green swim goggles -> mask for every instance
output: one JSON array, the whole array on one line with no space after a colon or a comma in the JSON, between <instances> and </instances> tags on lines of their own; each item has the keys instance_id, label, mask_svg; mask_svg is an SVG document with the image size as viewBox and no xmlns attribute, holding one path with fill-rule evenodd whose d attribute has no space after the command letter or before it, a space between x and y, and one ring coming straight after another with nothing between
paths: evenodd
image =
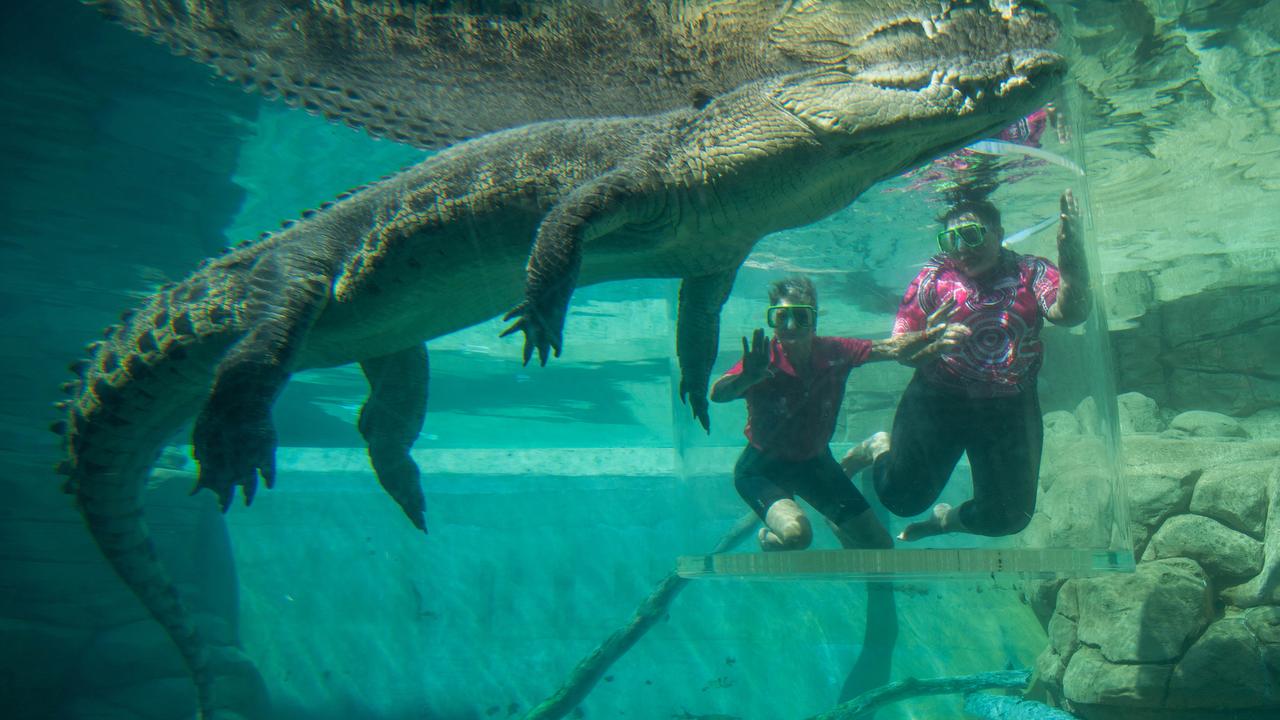
<instances>
[{"instance_id":1,"label":"green swim goggles","mask_svg":"<svg viewBox=\"0 0 1280 720\"><path fill-rule=\"evenodd\" d=\"M937 238L940 250L944 252L953 252L962 246L970 248L980 247L986 240L986 227L979 223L966 223L951 228L945 229L938 233Z\"/></svg>"},{"instance_id":2,"label":"green swim goggles","mask_svg":"<svg viewBox=\"0 0 1280 720\"><path fill-rule=\"evenodd\" d=\"M811 328L815 326L817 312L815 306L805 305L775 305L766 309L766 322L771 329L784 325L799 329Z\"/></svg>"}]
</instances>

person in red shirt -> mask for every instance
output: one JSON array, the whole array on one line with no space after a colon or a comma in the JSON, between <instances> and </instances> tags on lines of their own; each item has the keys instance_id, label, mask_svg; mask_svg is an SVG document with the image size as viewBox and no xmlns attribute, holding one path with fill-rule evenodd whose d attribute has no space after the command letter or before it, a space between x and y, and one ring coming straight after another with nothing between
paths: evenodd
<instances>
[{"instance_id":1,"label":"person in red shirt","mask_svg":"<svg viewBox=\"0 0 1280 720\"><path fill-rule=\"evenodd\" d=\"M887 509L904 518L925 512L940 496L962 454L969 455L974 497L955 507L940 502L926 519L909 524L898 537L909 541L953 531L995 537L1017 533L1028 524L1035 506L1043 431L1036 380L1044 355L1039 335L1045 321L1067 326L1083 323L1090 310L1090 289L1075 200L1069 190L1061 194L1057 266L1041 256L1022 255L1004 247L999 210L987 199L967 199L958 203L942 218L945 228L939 235L940 253L928 262L908 288L899 308L893 332L911 333L929 325L939 308L948 307L948 330L909 362L918 369L899 402L890 436L879 432L849 452L842 462L849 475L870 464L877 495Z\"/></svg>"},{"instance_id":2,"label":"person in red shirt","mask_svg":"<svg viewBox=\"0 0 1280 720\"><path fill-rule=\"evenodd\" d=\"M766 344L763 329L756 329L750 344L743 338L743 358L714 383L709 399L720 404L745 397L749 414L744 433L749 441L734 467L735 485L740 495L765 523L758 537L763 550L804 549L813 541L810 522L793 497L800 496L827 519L844 548L891 548L892 539L870 510L869 505L833 457L829 448L850 371L863 363L911 357L945 332L944 311L930 316L926 327L884 340L817 336L817 292L807 278L799 276L777 281L770 286L766 322L773 330L773 339Z\"/></svg>"}]
</instances>

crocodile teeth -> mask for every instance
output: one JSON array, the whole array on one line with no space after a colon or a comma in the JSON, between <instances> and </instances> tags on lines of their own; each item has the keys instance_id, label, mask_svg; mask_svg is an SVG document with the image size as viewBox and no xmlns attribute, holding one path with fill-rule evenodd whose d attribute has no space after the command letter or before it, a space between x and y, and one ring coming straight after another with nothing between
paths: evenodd
<instances>
[{"instance_id":1,"label":"crocodile teeth","mask_svg":"<svg viewBox=\"0 0 1280 720\"><path fill-rule=\"evenodd\" d=\"M920 21L920 25L927 39L933 39L938 33L937 25L932 20L927 18Z\"/></svg>"},{"instance_id":2,"label":"crocodile teeth","mask_svg":"<svg viewBox=\"0 0 1280 720\"><path fill-rule=\"evenodd\" d=\"M997 95L1002 96L1012 89L1029 85L1030 81L1025 76L1019 75L1015 75L1001 82L1000 86L997 90Z\"/></svg>"}]
</instances>

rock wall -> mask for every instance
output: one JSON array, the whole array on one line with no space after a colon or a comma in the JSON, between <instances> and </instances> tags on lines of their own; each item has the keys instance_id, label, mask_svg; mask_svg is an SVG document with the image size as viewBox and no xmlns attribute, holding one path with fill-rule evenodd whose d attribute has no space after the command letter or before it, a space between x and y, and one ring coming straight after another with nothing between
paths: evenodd
<instances>
[{"instance_id":1,"label":"rock wall","mask_svg":"<svg viewBox=\"0 0 1280 720\"><path fill-rule=\"evenodd\" d=\"M5 22L0 23L0 107L0 157L5 160L0 179L0 313L5 326L0 355L8 382L0 383L0 439L5 449L43 454L56 463L55 437L44 430L57 416L49 405L60 398L57 386L70 378L65 366L85 353L82 348L136 302L138 293L185 274L202 258L215 254L227 243L221 231L244 199L244 190L232 181L241 142L257 111L257 100L228 83L209 83L210 72L102 19L94 8L76 4L15 0L5 3Z\"/></svg>"},{"instance_id":2,"label":"rock wall","mask_svg":"<svg viewBox=\"0 0 1280 720\"><path fill-rule=\"evenodd\" d=\"M1182 412L1168 419L1152 399L1131 392L1119 398L1126 492L1137 566L1135 574L1071 580L1039 586L1033 595L1051 642L1037 661L1039 687L1051 699L1087 720L1135 719L1274 718L1280 711L1280 444L1263 424L1252 430L1229 416L1207 411ZM1051 519L1088 512L1078 504L1089 493L1055 491L1063 485L1087 489L1090 477L1079 473L1079 450L1089 438L1074 433L1090 416L1086 407L1072 415L1051 412L1046 457L1048 487L1038 512ZM1052 546L1080 541L1071 525L1038 520L1043 540Z\"/></svg>"},{"instance_id":3,"label":"rock wall","mask_svg":"<svg viewBox=\"0 0 1280 720\"><path fill-rule=\"evenodd\" d=\"M1154 305L1130 327L1118 329L1111 334L1119 387L1148 395L1164 406L1210 410L1243 417L1280 404L1280 374L1274 367L1274 352L1280 348L1280 286L1274 283L1275 269L1267 270L1265 279L1239 267L1233 277L1222 277L1220 287ZM1280 249L1250 254L1256 266L1274 268L1280 255ZM1114 280L1113 288L1133 280L1121 277ZM1220 265L1233 264L1222 255Z\"/></svg>"},{"instance_id":4,"label":"rock wall","mask_svg":"<svg viewBox=\"0 0 1280 720\"><path fill-rule=\"evenodd\" d=\"M1140 2L1086 2L1073 2L1071 37L1079 52L1071 72L1081 91L1078 107L1089 174L1093 240L1105 278L1105 300L1115 352L1119 390L1141 392L1168 408L1210 410L1242 417L1280 403L1280 378L1265 353L1280 348L1280 333L1275 322L1280 303L1280 252L1275 219L1280 187L1279 83L1280 3L1251 0L1144 0Z\"/></svg>"},{"instance_id":5,"label":"rock wall","mask_svg":"<svg viewBox=\"0 0 1280 720\"><path fill-rule=\"evenodd\" d=\"M2 525L6 592L0 593L0 714L7 718L169 720L193 716L196 704L195 687L173 642L111 570L89 538L68 497L59 492L52 476L45 482L13 483L8 499L21 513L8 512ZM184 598L200 631L209 643L225 706L239 710L246 717L265 717L266 688L256 667L239 648L240 624L238 581L227 528L215 501L210 495L190 496L191 474L159 469L152 480L145 511L157 552ZM19 467L25 477L52 475L45 467Z\"/></svg>"},{"instance_id":6,"label":"rock wall","mask_svg":"<svg viewBox=\"0 0 1280 720\"><path fill-rule=\"evenodd\" d=\"M53 470L61 451L47 427L59 415L52 407L71 361L146 288L188 272L190 267L225 244L222 230L245 196L232 179L242 141L259 101L229 84L208 83L210 72L103 20L93 7L22 0L6 2L0 29L0 152L5 168L0 175L0 309L5 339L0 348L5 380L0 386L0 545L3 549L3 580L0 584L0 717L20 719L130 718L149 719L192 717L195 689L173 644L103 560ZM257 707L266 692L256 671L239 652L236 580L225 524L209 497L187 498L191 482L163 483L158 475L145 505L158 550L192 606L198 624L237 673L247 707Z\"/></svg>"}]
</instances>

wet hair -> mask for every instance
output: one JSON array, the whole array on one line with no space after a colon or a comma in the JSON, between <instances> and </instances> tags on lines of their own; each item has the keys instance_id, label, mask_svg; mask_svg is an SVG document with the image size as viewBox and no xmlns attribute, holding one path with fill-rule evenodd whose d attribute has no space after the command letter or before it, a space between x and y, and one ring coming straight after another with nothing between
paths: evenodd
<instances>
[{"instance_id":1,"label":"wet hair","mask_svg":"<svg viewBox=\"0 0 1280 720\"><path fill-rule=\"evenodd\" d=\"M948 224L954 219L962 215L969 214L975 216L985 225L992 228L1003 230L1000 211L991 201L984 198L982 199L964 199L955 203L942 215L938 219L944 226Z\"/></svg>"},{"instance_id":2,"label":"wet hair","mask_svg":"<svg viewBox=\"0 0 1280 720\"><path fill-rule=\"evenodd\" d=\"M769 285L769 301L771 305L776 305L784 298L790 298L817 307L817 293L811 281L805 276L797 275L775 281Z\"/></svg>"}]
</instances>

